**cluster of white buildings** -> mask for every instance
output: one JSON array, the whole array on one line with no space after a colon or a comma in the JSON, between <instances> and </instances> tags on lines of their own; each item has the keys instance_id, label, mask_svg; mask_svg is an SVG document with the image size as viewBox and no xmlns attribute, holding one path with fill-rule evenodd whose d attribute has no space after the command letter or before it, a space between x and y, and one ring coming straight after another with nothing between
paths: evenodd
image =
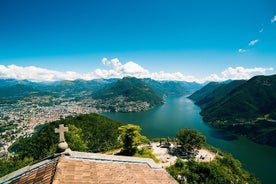
<instances>
[{"instance_id":1,"label":"cluster of white buildings","mask_svg":"<svg viewBox=\"0 0 276 184\"><path fill-rule=\"evenodd\" d=\"M17 140L22 137L27 137L32 135L36 126L42 124L55 121L69 116L73 116L79 114L98 113L101 111L95 108L96 101L92 99L88 99L77 101L74 100L74 98L63 98L61 97L55 98L51 96L42 96L38 97L26 98L21 100L14 104L0 104L0 158L8 154L8 148Z\"/></svg>"}]
</instances>

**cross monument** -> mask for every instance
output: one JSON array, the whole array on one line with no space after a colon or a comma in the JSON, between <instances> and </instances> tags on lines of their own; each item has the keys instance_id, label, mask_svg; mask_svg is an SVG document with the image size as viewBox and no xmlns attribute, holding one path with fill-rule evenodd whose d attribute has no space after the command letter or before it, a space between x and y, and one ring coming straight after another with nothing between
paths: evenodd
<instances>
[{"instance_id":1,"label":"cross monument","mask_svg":"<svg viewBox=\"0 0 276 184\"><path fill-rule=\"evenodd\" d=\"M61 142L65 142L64 132L67 132L68 131L68 127L64 127L64 124L61 124L60 123L59 128L55 128L55 133L59 133L59 140L60 144Z\"/></svg>"}]
</instances>

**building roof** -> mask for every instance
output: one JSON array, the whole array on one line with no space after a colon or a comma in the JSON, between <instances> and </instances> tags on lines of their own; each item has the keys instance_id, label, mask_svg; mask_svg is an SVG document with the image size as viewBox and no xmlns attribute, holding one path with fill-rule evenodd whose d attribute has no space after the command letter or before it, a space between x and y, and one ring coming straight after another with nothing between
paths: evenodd
<instances>
[{"instance_id":1,"label":"building roof","mask_svg":"<svg viewBox=\"0 0 276 184\"><path fill-rule=\"evenodd\" d=\"M48 158L34 165L23 168L0 179L0 183L40 183L47 184L54 183L52 184L89 183L104 183L108 184L131 183L152 184L156 183L161 184L176 184L177 182L162 168L154 163L152 159L132 157L108 155L93 153L76 152L68 149L65 153L59 154Z\"/></svg>"},{"instance_id":2,"label":"building roof","mask_svg":"<svg viewBox=\"0 0 276 184\"><path fill-rule=\"evenodd\" d=\"M14 184L22 184L33 183L48 184L52 183L53 178L55 174L56 167L58 162L58 158L49 158L51 159L46 159L40 162L30 166L27 166L12 173L0 178L0 183L2 183L7 184L5 183Z\"/></svg>"}]
</instances>

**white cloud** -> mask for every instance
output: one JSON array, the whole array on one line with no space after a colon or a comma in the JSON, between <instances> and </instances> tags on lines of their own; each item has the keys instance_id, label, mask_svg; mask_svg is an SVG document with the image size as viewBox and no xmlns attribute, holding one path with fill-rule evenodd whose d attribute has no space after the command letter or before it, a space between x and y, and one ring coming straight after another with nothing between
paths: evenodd
<instances>
[{"instance_id":1,"label":"white cloud","mask_svg":"<svg viewBox=\"0 0 276 184\"><path fill-rule=\"evenodd\" d=\"M255 75L260 74L264 75L267 71L271 71L274 69L272 68L263 68L259 67L251 68L245 68L240 66L235 68L230 67L225 70L221 73L221 79L224 80L231 79L235 80L242 79L248 79L254 76Z\"/></svg>"},{"instance_id":2,"label":"white cloud","mask_svg":"<svg viewBox=\"0 0 276 184\"><path fill-rule=\"evenodd\" d=\"M248 51L249 50L243 49L239 49L238 52L240 53L244 53Z\"/></svg>"},{"instance_id":3,"label":"white cloud","mask_svg":"<svg viewBox=\"0 0 276 184\"><path fill-rule=\"evenodd\" d=\"M264 30L264 28L261 28L259 31L261 34Z\"/></svg>"},{"instance_id":4,"label":"white cloud","mask_svg":"<svg viewBox=\"0 0 276 184\"><path fill-rule=\"evenodd\" d=\"M186 76L179 72L171 73L167 73L163 71L159 71L161 72L150 73L149 77L155 80L167 80L184 81L190 82L199 81L195 78L197 77L191 76Z\"/></svg>"},{"instance_id":5,"label":"white cloud","mask_svg":"<svg viewBox=\"0 0 276 184\"><path fill-rule=\"evenodd\" d=\"M109 61L107 58L103 58L102 61L103 64L107 66L110 66L114 68L118 68L122 66L122 65L119 60L118 58L114 58Z\"/></svg>"},{"instance_id":6,"label":"white cloud","mask_svg":"<svg viewBox=\"0 0 276 184\"><path fill-rule=\"evenodd\" d=\"M80 79L89 80L101 78L122 78L127 76L131 76L139 78L151 78L155 80L173 80L178 81L197 82L202 83L208 81L222 81L230 79L236 80L237 79L249 79L255 75L262 74L266 74L270 71L273 71L273 68L245 68L240 66L235 68L230 67L223 71L219 74L212 74L209 76L202 78L198 78L194 76L189 75L185 75L179 72L169 73L163 71L157 72L150 72L138 64L132 61L123 64L116 58L109 60L106 58L102 58L102 64L110 69L97 69L89 73L84 74L78 73L72 71L62 72L51 70L46 69L33 66L24 67L13 65L5 66L0 64L0 78L4 79L7 78L11 78L21 80L28 80L36 82L46 81L69 80L73 80Z\"/></svg>"},{"instance_id":7,"label":"white cloud","mask_svg":"<svg viewBox=\"0 0 276 184\"><path fill-rule=\"evenodd\" d=\"M118 60L120 59L116 58L109 60L107 58L103 58L102 61L102 63L106 66L111 67L111 69L109 70L104 70L98 69L94 72L90 73L92 79L93 78L95 73L97 77L104 78L121 78L127 76L134 76L139 78L143 78L144 76L148 76L149 74L148 70L145 69L136 63L130 61L125 64L123 64Z\"/></svg>"},{"instance_id":8,"label":"white cloud","mask_svg":"<svg viewBox=\"0 0 276 184\"><path fill-rule=\"evenodd\" d=\"M273 15L275 16L271 19L271 23L274 23L276 20L276 15Z\"/></svg>"},{"instance_id":9,"label":"white cloud","mask_svg":"<svg viewBox=\"0 0 276 184\"><path fill-rule=\"evenodd\" d=\"M24 67L13 65L6 66L2 65L0 65L0 78L12 78L20 80L28 80L37 82L44 81L50 81L63 80L65 79L70 80L74 80L81 77L82 76L74 72L69 71L67 72L61 72L50 70L45 69L33 66Z\"/></svg>"},{"instance_id":10,"label":"white cloud","mask_svg":"<svg viewBox=\"0 0 276 184\"><path fill-rule=\"evenodd\" d=\"M250 41L248 45L251 46L253 46L260 40L256 39L251 41Z\"/></svg>"}]
</instances>

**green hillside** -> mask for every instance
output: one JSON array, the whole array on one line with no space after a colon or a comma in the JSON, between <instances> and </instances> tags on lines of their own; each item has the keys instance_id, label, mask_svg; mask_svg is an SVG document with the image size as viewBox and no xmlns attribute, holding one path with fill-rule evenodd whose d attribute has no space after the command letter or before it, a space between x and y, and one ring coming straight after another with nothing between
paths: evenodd
<instances>
[{"instance_id":1,"label":"green hillside","mask_svg":"<svg viewBox=\"0 0 276 184\"><path fill-rule=\"evenodd\" d=\"M227 84L217 84L211 83L206 86L189 97L202 108L201 114L206 122L216 127L223 128L245 135L257 142L276 146L275 138L276 138L276 95L276 75L270 76L257 76L247 81L233 81Z\"/></svg>"},{"instance_id":2,"label":"green hillside","mask_svg":"<svg viewBox=\"0 0 276 184\"><path fill-rule=\"evenodd\" d=\"M115 80L110 79L110 80L101 79L95 80L90 80L88 81L79 79L79 80L70 81L66 80L57 82L55 84L49 85L47 86L46 90L47 90L64 94L67 96L73 96L82 92L87 92L92 94L101 89L108 84L112 83Z\"/></svg>"},{"instance_id":3,"label":"green hillside","mask_svg":"<svg viewBox=\"0 0 276 184\"><path fill-rule=\"evenodd\" d=\"M69 127L69 131L65 135L66 142L68 143L70 149L74 151L93 152L98 152L105 151L117 148L120 146L118 142L118 127L122 126L122 124L118 122L102 116L95 114L86 114L73 117L46 124L37 132L31 137L21 139L14 144L10 149L15 152L15 156L11 158L0 159L0 177L4 175L34 162L42 159L55 153L59 138L58 139L58 134L54 133L54 128L58 128L59 124L63 124L67 127Z\"/></svg>"},{"instance_id":4,"label":"green hillside","mask_svg":"<svg viewBox=\"0 0 276 184\"><path fill-rule=\"evenodd\" d=\"M13 145L12 150L19 154L20 158L28 157L32 157L36 160L41 159L55 152L56 145L58 144L58 135L54 133L54 129L58 127L59 124L63 124L69 128L71 132L66 133L65 137L69 146L73 150L78 150L90 152L97 152L104 151L118 147L117 140L118 135L117 131L118 127L122 125L121 123L115 121L99 115L95 114L86 114L68 118L47 124L36 133L30 138L26 138L22 139L17 143Z\"/></svg>"},{"instance_id":5,"label":"green hillside","mask_svg":"<svg viewBox=\"0 0 276 184\"><path fill-rule=\"evenodd\" d=\"M11 149L15 150L15 156L8 158L0 159L0 177L12 172L29 164L32 164L54 154L59 140L58 134L54 133L54 129L58 128L59 124L63 124L67 127L69 127L69 131L65 133L65 138L71 150L85 152L93 152L106 151L122 147L118 142L118 137L122 124L97 114L88 114L69 118L46 124L31 137L22 139L14 144ZM219 155L214 161L206 163L197 162L193 159L189 159L189 161L183 161L178 159L176 163L167 168L167 171L177 180L181 183L181 179L185 177L189 183L231 183L234 181L239 181L236 183L260 183L254 176L243 169L241 163L230 155L208 146ZM180 134L182 137L181 141L185 141L186 138L190 139L191 138ZM197 131L196 136L206 139L205 137ZM196 137L192 135L193 143L197 144ZM186 133L190 131L185 131ZM145 152L146 155L149 154Z\"/></svg>"},{"instance_id":6,"label":"green hillside","mask_svg":"<svg viewBox=\"0 0 276 184\"><path fill-rule=\"evenodd\" d=\"M210 114L211 110L213 113L213 108L218 108L220 111L220 107L226 98L230 97L233 92L233 90L238 89L240 85L244 84L247 81L241 80L236 80L238 81L224 82L220 83L216 82L212 82L208 84L204 87L193 94L189 97L190 99L194 100L197 105L201 106L201 107L204 111L204 112L202 110L202 115L204 114L204 118L213 118L218 119ZM232 111L223 111L226 113L232 113ZM205 117L205 111L209 111L208 112L206 116Z\"/></svg>"},{"instance_id":7,"label":"green hillside","mask_svg":"<svg viewBox=\"0 0 276 184\"><path fill-rule=\"evenodd\" d=\"M121 111L125 112L132 111L133 106L139 111L138 109L142 110L146 110L157 105L161 105L163 103L163 99L161 95L156 92L146 83L143 80L132 77L126 77L119 80L107 86L93 95L93 98L103 100L103 104L107 104L109 106L104 108L108 108L114 111Z\"/></svg>"},{"instance_id":8,"label":"green hillside","mask_svg":"<svg viewBox=\"0 0 276 184\"><path fill-rule=\"evenodd\" d=\"M100 111L125 112L138 112L147 110L163 103L163 97L172 95L179 96L190 94L200 88L200 84L181 81L157 81L150 79L139 79L131 77L127 77L122 79L97 79L88 81L84 80L75 80L71 81L67 80L51 82L33 82L25 80L4 79L0 79L0 104L8 106L9 104L24 105L28 102L45 106L59 105L60 107L68 105L77 104L87 109L96 109Z\"/></svg>"},{"instance_id":9,"label":"green hillside","mask_svg":"<svg viewBox=\"0 0 276 184\"><path fill-rule=\"evenodd\" d=\"M21 98L27 97L33 94L41 93L41 90L40 92L39 88L33 86L22 84L14 84L16 85L7 86L9 87L4 86L0 86L0 104L3 103L13 103L17 101L19 99L23 99Z\"/></svg>"},{"instance_id":10,"label":"green hillside","mask_svg":"<svg viewBox=\"0 0 276 184\"><path fill-rule=\"evenodd\" d=\"M157 81L150 79L143 79L143 81L147 83L153 90L162 95L171 96L179 96L186 95L190 94L194 92L202 87L202 85L194 82L176 81Z\"/></svg>"}]
</instances>

